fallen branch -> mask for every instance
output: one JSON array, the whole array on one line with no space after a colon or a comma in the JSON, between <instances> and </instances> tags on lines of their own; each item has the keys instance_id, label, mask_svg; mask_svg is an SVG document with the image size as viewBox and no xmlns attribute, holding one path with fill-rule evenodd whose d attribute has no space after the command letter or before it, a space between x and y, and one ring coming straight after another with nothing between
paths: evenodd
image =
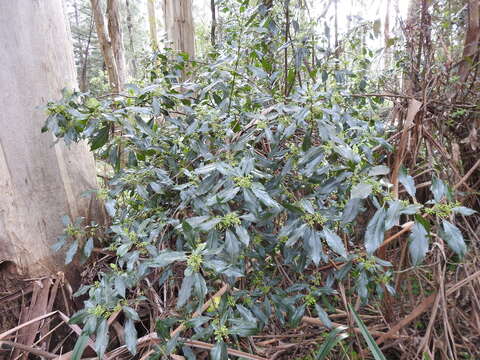
<instances>
[{"instance_id":1,"label":"fallen branch","mask_svg":"<svg viewBox=\"0 0 480 360\"><path fill-rule=\"evenodd\" d=\"M14 333L20 329L21 329L38 321L40 321L44 319L54 315L54 314L58 313L58 311L54 311L47 314L42 315L35 318L19 325L1 334L0 335L0 341L9 335Z\"/></svg>"},{"instance_id":2,"label":"fallen branch","mask_svg":"<svg viewBox=\"0 0 480 360\"><path fill-rule=\"evenodd\" d=\"M0 349L2 349L2 345L6 345L8 347L14 348L23 352L25 352L40 356L47 359L56 359L57 355L32 346L28 346L23 344L18 343L4 340L0 340Z\"/></svg>"}]
</instances>

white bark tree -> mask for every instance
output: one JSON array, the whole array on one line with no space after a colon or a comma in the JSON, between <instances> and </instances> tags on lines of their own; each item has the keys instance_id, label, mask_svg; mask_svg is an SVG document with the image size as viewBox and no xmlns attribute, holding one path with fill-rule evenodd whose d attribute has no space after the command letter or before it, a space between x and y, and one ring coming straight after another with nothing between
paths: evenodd
<instances>
[{"instance_id":1,"label":"white bark tree","mask_svg":"<svg viewBox=\"0 0 480 360\"><path fill-rule=\"evenodd\" d=\"M56 242L56 237L64 231L60 219L66 213L72 218L87 215L90 200L79 196L85 191L96 187L96 180L94 159L84 143L73 145L69 148L60 143L55 145L52 134L41 134L40 130L47 116L42 108L49 100L60 98L63 87L74 87L76 83L72 43L61 0L36 1L30 0L10 1L0 1L0 41L2 48L0 55L0 87L2 95L0 99L0 208L0 263L16 264L17 271L37 276L58 271L63 263L63 256L53 253L50 247Z\"/></svg>"},{"instance_id":2,"label":"white bark tree","mask_svg":"<svg viewBox=\"0 0 480 360\"><path fill-rule=\"evenodd\" d=\"M194 33L194 27L192 11L192 0L163 0L163 10L165 26L168 40L172 42L172 49L189 54L190 58L193 58L195 54Z\"/></svg>"}]
</instances>

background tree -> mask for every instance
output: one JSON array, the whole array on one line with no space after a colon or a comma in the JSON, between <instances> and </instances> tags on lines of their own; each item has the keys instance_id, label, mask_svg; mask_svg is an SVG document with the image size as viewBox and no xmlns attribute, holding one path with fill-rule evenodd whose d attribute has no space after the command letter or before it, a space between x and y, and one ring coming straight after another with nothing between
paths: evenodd
<instances>
[{"instance_id":1,"label":"background tree","mask_svg":"<svg viewBox=\"0 0 480 360\"><path fill-rule=\"evenodd\" d=\"M0 261L12 261L20 271L38 276L58 270L62 260L55 256L51 247L64 229L59 218L66 213L73 219L88 215L89 199L80 197L83 192L96 187L95 167L92 155L83 143L66 146L62 143L53 146L53 136L41 134L40 130L45 120L45 114L41 107L50 99L59 98L63 87L74 87L76 82L72 45L61 0L37 1L0 2L0 39L5 50L0 53L0 89L9 95L0 99L2 110L0 117L0 191L2 198L0 205ZM12 37L12 29L17 29Z\"/></svg>"},{"instance_id":2,"label":"background tree","mask_svg":"<svg viewBox=\"0 0 480 360\"><path fill-rule=\"evenodd\" d=\"M174 50L186 53L192 58L195 56L194 31L194 27L192 11L192 0L163 0L163 5L164 21L168 40L172 43L172 47Z\"/></svg>"},{"instance_id":3,"label":"background tree","mask_svg":"<svg viewBox=\"0 0 480 360\"><path fill-rule=\"evenodd\" d=\"M153 50L157 50L158 48L157 24L156 13L155 4L155 0L147 0L148 18L149 28L150 40L151 46Z\"/></svg>"}]
</instances>

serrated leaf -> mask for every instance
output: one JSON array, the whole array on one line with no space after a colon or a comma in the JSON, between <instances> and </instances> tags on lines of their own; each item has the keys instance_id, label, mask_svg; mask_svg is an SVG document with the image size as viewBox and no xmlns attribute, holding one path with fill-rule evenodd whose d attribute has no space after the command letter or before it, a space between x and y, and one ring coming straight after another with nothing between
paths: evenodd
<instances>
[{"instance_id":1,"label":"serrated leaf","mask_svg":"<svg viewBox=\"0 0 480 360\"><path fill-rule=\"evenodd\" d=\"M361 209L362 200L358 198L353 198L348 201L348 202L345 207L342 216L342 220L341 218L342 225L344 225L351 222L356 218L359 213Z\"/></svg>"},{"instance_id":2,"label":"serrated leaf","mask_svg":"<svg viewBox=\"0 0 480 360\"><path fill-rule=\"evenodd\" d=\"M189 275L184 277L178 296L177 303L176 307L178 308L176 309L183 307L189 298L190 298L194 282L195 277L193 275Z\"/></svg>"},{"instance_id":3,"label":"serrated leaf","mask_svg":"<svg viewBox=\"0 0 480 360\"><path fill-rule=\"evenodd\" d=\"M410 244L409 245L409 249L410 257L412 261L412 264L416 266L420 264L424 259L429 247L429 242L427 236L427 232L423 226L419 223L415 223L412 228L411 233L409 237Z\"/></svg>"},{"instance_id":4,"label":"serrated leaf","mask_svg":"<svg viewBox=\"0 0 480 360\"><path fill-rule=\"evenodd\" d=\"M141 320L140 319L137 312L132 308L128 306L123 306L122 309L126 317L133 320L137 321Z\"/></svg>"},{"instance_id":5,"label":"serrated leaf","mask_svg":"<svg viewBox=\"0 0 480 360\"><path fill-rule=\"evenodd\" d=\"M389 167L388 167L384 165L379 165L371 168L368 173L369 176L374 176L385 175L389 174L390 170Z\"/></svg>"},{"instance_id":6,"label":"serrated leaf","mask_svg":"<svg viewBox=\"0 0 480 360\"><path fill-rule=\"evenodd\" d=\"M98 132L96 136L92 139L90 147L90 150L93 151L105 145L108 140L109 132L109 128L107 127L102 127Z\"/></svg>"},{"instance_id":7,"label":"serrated leaf","mask_svg":"<svg viewBox=\"0 0 480 360\"><path fill-rule=\"evenodd\" d=\"M173 251L168 251L168 250L161 253L152 260L151 264L157 267L164 267L176 261L184 261L188 258L185 252Z\"/></svg>"},{"instance_id":8,"label":"serrated leaf","mask_svg":"<svg viewBox=\"0 0 480 360\"><path fill-rule=\"evenodd\" d=\"M109 216L113 218L115 216L116 212L116 201L112 199L107 199L109 200L105 201L105 205L104 205L106 209Z\"/></svg>"},{"instance_id":9,"label":"serrated leaf","mask_svg":"<svg viewBox=\"0 0 480 360\"><path fill-rule=\"evenodd\" d=\"M122 276L116 276L114 281L115 287L115 289L119 295L120 296L123 298L125 298L126 291L126 287L125 282Z\"/></svg>"},{"instance_id":10,"label":"serrated leaf","mask_svg":"<svg viewBox=\"0 0 480 360\"><path fill-rule=\"evenodd\" d=\"M453 212L463 215L468 216L472 215L478 211L462 206L452 208Z\"/></svg>"},{"instance_id":11,"label":"serrated leaf","mask_svg":"<svg viewBox=\"0 0 480 360\"><path fill-rule=\"evenodd\" d=\"M108 324L107 319L103 319L100 323L97 329L96 334L95 349L100 359L104 356L106 349L108 345L109 336L108 335Z\"/></svg>"},{"instance_id":12,"label":"serrated leaf","mask_svg":"<svg viewBox=\"0 0 480 360\"><path fill-rule=\"evenodd\" d=\"M387 202L389 206L386 214L385 229L385 230L389 230L390 229L394 226L399 224L400 217L402 209L402 203L398 200L392 200Z\"/></svg>"},{"instance_id":13,"label":"serrated leaf","mask_svg":"<svg viewBox=\"0 0 480 360\"><path fill-rule=\"evenodd\" d=\"M125 256L132 246L132 244L130 243L127 243L123 244L118 247L116 252L117 256L121 257Z\"/></svg>"},{"instance_id":14,"label":"serrated leaf","mask_svg":"<svg viewBox=\"0 0 480 360\"><path fill-rule=\"evenodd\" d=\"M411 197L415 197L416 192L416 188L414 178L411 176L407 174L406 169L402 168L398 176L399 181L404 187L407 192Z\"/></svg>"},{"instance_id":15,"label":"serrated leaf","mask_svg":"<svg viewBox=\"0 0 480 360\"><path fill-rule=\"evenodd\" d=\"M223 342L217 342L210 352L211 358L211 360L226 360L228 359L227 350L226 344L222 341Z\"/></svg>"},{"instance_id":16,"label":"serrated leaf","mask_svg":"<svg viewBox=\"0 0 480 360\"><path fill-rule=\"evenodd\" d=\"M323 230L323 233L326 241L329 247L338 254L345 258L347 258L347 253L345 247L341 238L335 233L329 229L325 227Z\"/></svg>"},{"instance_id":17,"label":"serrated leaf","mask_svg":"<svg viewBox=\"0 0 480 360\"><path fill-rule=\"evenodd\" d=\"M311 251L310 256L315 265L319 264L322 257L323 251L321 242L319 234L316 230L311 229L308 231L306 231L307 241Z\"/></svg>"},{"instance_id":18,"label":"serrated leaf","mask_svg":"<svg viewBox=\"0 0 480 360\"><path fill-rule=\"evenodd\" d=\"M66 253L65 260L65 264L70 264L73 260L73 259L77 252L78 248L78 240L75 240L69 248Z\"/></svg>"},{"instance_id":19,"label":"serrated leaf","mask_svg":"<svg viewBox=\"0 0 480 360\"><path fill-rule=\"evenodd\" d=\"M51 249L55 252L59 251L66 243L66 238L64 237L59 237L58 241L51 246Z\"/></svg>"},{"instance_id":20,"label":"serrated leaf","mask_svg":"<svg viewBox=\"0 0 480 360\"><path fill-rule=\"evenodd\" d=\"M451 249L458 255L462 257L466 254L467 248L462 234L460 230L456 226L445 220L444 219L442 223L443 227L442 238L446 241Z\"/></svg>"},{"instance_id":21,"label":"serrated leaf","mask_svg":"<svg viewBox=\"0 0 480 360\"><path fill-rule=\"evenodd\" d=\"M432 179L432 183L431 188L430 188L434 196L434 198L435 202L439 203L443 198L446 195L447 187L443 181L438 178L434 176Z\"/></svg>"},{"instance_id":22,"label":"serrated leaf","mask_svg":"<svg viewBox=\"0 0 480 360\"><path fill-rule=\"evenodd\" d=\"M250 241L250 237L247 230L242 226L236 225L235 228L235 230L239 240L244 244L247 246L248 246Z\"/></svg>"},{"instance_id":23,"label":"serrated leaf","mask_svg":"<svg viewBox=\"0 0 480 360\"><path fill-rule=\"evenodd\" d=\"M315 306L315 308L317 312L318 317L322 322L324 326L330 329L333 325L331 321L328 316L328 315L322 307L316 303Z\"/></svg>"},{"instance_id":24,"label":"serrated leaf","mask_svg":"<svg viewBox=\"0 0 480 360\"><path fill-rule=\"evenodd\" d=\"M84 255L88 258L91 254L94 246L93 238L88 238L88 239L85 244L83 250Z\"/></svg>"},{"instance_id":25,"label":"serrated leaf","mask_svg":"<svg viewBox=\"0 0 480 360\"><path fill-rule=\"evenodd\" d=\"M372 254L382 243L384 239L385 223L386 214L384 209L380 207L377 211L374 216L370 221L367 226L365 234L365 246L368 254Z\"/></svg>"},{"instance_id":26,"label":"serrated leaf","mask_svg":"<svg viewBox=\"0 0 480 360\"><path fill-rule=\"evenodd\" d=\"M279 207L279 204L274 200L273 200L267 192L261 189L253 188L252 187L252 191L255 195L262 203L268 207Z\"/></svg>"},{"instance_id":27,"label":"serrated leaf","mask_svg":"<svg viewBox=\"0 0 480 360\"><path fill-rule=\"evenodd\" d=\"M240 245L238 240L236 236L232 231L228 230L227 230L225 234L225 249L228 254L233 257L238 255L240 251Z\"/></svg>"},{"instance_id":28,"label":"serrated leaf","mask_svg":"<svg viewBox=\"0 0 480 360\"><path fill-rule=\"evenodd\" d=\"M359 183L352 188L351 193L351 199L364 199L368 197L371 194L373 187L371 184L363 183Z\"/></svg>"},{"instance_id":29,"label":"serrated leaf","mask_svg":"<svg viewBox=\"0 0 480 360\"><path fill-rule=\"evenodd\" d=\"M137 331L135 327L134 321L131 319L127 319L125 323L124 329L125 337L125 343L127 348L132 355L135 355L137 351Z\"/></svg>"}]
</instances>

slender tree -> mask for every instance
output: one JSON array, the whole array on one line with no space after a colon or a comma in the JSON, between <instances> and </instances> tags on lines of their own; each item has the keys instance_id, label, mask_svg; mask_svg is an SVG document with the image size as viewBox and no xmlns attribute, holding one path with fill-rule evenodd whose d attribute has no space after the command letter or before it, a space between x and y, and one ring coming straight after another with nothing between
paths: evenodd
<instances>
[{"instance_id":1,"label":"slender tree","mask_svg":"<svg viewBox=\"0 0 480 360\"><path fill-rule=\"evenodd\" d=\"M123 36L121 28L120 23L119 0L107 0L107 11L108 27L108 31L110 38L110 42L114 56L118 74L119 90L122 90L126 81L127 73L124 51L123 40Z\"/></svg>"},{"instance_id":2,"label":"slender tree","mask_svg":"<svg viewBox=\"0 0 480 360\"><path fill-rule=\"evenodd\" d=\"M135 78L137 74L137 67L135 53L135 49L133 37L133 24L131 7L130 2L129 0L125 0L127 15L126 19L127 23L127 27L129 40L129 50L131 53L131 69L133 77Z\"/></svg>"},{"instance_id":3,"label":"slender tree","mask_svg":"<svg viewBox=\"0 0 480 360\"><path fill-rule=\"evenodd\" d=\"M157 50L158 48L157 26L156 18L155 1L156 0L147 0L148 19L149 25L150 40L151 46L153 50Z\"/></svg>"},{"instance_id":4,"label":"slender tree","mask_svg":"<svg viewBox=\"0 0 480 360\"><path fill-rule=\"evenodd\" d=\"M117 66L113 49L110 43L110 39L105 26L105 20L103 12L100 5L100 0L91 0L92 10L95 22L96 29L98 38L108 75L110 85L113 90L118 93L121 88L121 84Z\"/></svg>"},{"instance_id":5,"label":"slender tree","mask_svg":"<svg viewBox=\"0 0 480 360\"><path fill-rule=\"evenodd\" d=\"M173 49L182 52L187 53L190 57L194 57L195 53L194 38L194 28L192 10L192 0L163 0L163 9L165 25L168 39L172 44Z\"/></svg>"},{"instance_id":6,"label":"slender tree","mask_svg":"<svg viewBox=\"0 0 480 360\"><path fill-rule=\"evenodd\" d=\"M7 262L15 265L18 271L38 276L57 271L61 268L62 257L53 253L51 246L62 232L61 215L68 214L72 219L88 215L89 200L80 196L85 191L96 187L95 167L93 158L83 143L67 147L59 143L55 145L52 136L41 134L40 130L45 120L45 113L41 108L50 99L59 98L62 88L75 86L76 82L72 43L61 0L35 1L34 0L0 1L0 37L4 51L0 52L0 88L3 94L9 94L0 98L1 113L0 118L0 187L0 263Z\"/></svg>"}]
</instances>

